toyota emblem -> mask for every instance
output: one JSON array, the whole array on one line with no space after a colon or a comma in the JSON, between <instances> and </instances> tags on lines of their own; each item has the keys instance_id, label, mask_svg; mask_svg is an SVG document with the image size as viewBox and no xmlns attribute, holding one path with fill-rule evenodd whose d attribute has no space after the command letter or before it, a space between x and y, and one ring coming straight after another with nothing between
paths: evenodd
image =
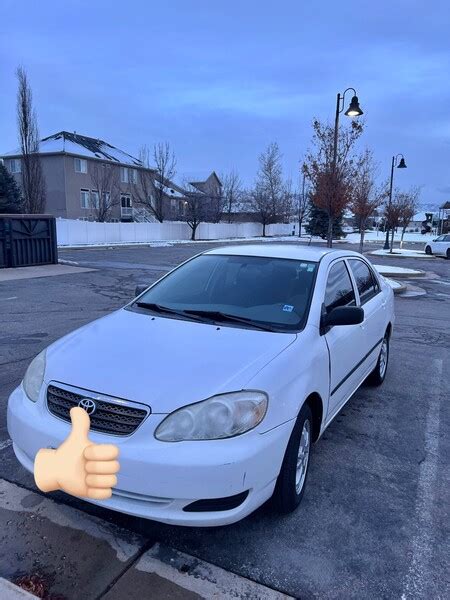
<instances>
[{"instance_id":1,"label":"toyota emblem","mask_svg":"<svg viewBox=\"0 0 450 600\"><path fill-rule=\"evenodd\" d=\"M97 405L92 399L84 398L79 401L78 406L83 409L90 415L94 414L97 408Z\"/></svg>"}]
</instances>

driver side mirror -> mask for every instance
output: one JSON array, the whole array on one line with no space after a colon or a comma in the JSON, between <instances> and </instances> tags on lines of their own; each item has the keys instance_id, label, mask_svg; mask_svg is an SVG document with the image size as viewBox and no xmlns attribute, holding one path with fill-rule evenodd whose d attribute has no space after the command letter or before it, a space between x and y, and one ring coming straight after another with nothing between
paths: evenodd
<instances>
[{"instance_id":1,"label":"driver side mirror","mask_svg":"<svg viewBox=\"0 0 450 600\"><path fill-rule=\"evenodd\" d=\"M334 308L329 314L324 313L322 317L321 324L322 328L329 328L335 326L350 325L354 325L362 323L364 319L364 311L362 307L348 306Z\"/></svg>"},{"instance_id":2,"label":"driver side mirror","mask_svg":"<svg viewBox=\"0 0 450 600\"><path fill-rule=\"evenodd\" d=\"M145 284L138 284L135 289L135 297L136 297L142 294L149 286Z\"/></svg>"}]
</instances>

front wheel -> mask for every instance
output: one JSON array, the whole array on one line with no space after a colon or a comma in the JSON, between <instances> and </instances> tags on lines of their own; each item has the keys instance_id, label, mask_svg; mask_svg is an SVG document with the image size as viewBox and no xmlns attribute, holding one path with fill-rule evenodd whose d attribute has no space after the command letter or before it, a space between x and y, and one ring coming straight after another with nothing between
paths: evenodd
<instances>
[{"instance_id":1,"label":"front wheel","mask_svg":"<svg viewBox=\"0 0 450 600\"><path fill-rule=\"evenodd\" d=\"M295 510L301 502L304 493L309 466L309 462L312 439L312 414L309 407L306 403L302 408L297 418L295 425L291 434L273 496L274 505L278 512L283 513L289 513Z\"/></svg>"},{"instance_id":2,"label":"front wheel","mask_svg":"<svg viewBox=\"0 0 450 600\"><path fill-rule=\"evenodd\" d=\"M428 244L425 249L425 253L428 255L431 255L432 253L431 247Z\"/></svg>"},{"instance_id":3,"label":"front wheel","mask_svg":"<svg viewBox=\"0 0 450 600\"><path fill-rule=\"evenodd\" d=\"M448 250L447 248L446 255L447 260L450 260L450 247Z\"/></svg>"},{"instance_id":4,"label":"front wheel","mask_svg":"<svg viewBox=\"0 0 450 600\"><path fill-rule=\"evenodd\" d=\"M372 385L377 386L381 385L384 381L386 374L388 365L389 357L389 337L387 333L383 339L378 360L374 370L370 374L367 379L368 383Z\"/></svg>"}]
</instances>

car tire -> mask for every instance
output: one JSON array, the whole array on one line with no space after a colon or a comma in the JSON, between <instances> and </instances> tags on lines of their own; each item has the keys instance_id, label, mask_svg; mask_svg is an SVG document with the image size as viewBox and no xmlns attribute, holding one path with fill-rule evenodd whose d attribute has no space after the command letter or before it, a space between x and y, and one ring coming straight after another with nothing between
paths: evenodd
<instances>
[{"instance_id":1,"label":"car tire","mask_svg":"<svg viewBox=\"0 0 450 600\"><path fill-rule=\"evenodd\" d=\"M428 255L432 255L432 250L430 246L428 244L425 248L425 253Z\"/></svg>"},{"instance_id":2,"label":"car tire","mask_svg":"<svg viewBox=\"0 0 450 600\"><path fill-rule=\"evenodd\" d=\"M446 259L449 260L450 260L450 247L448 250L447 248L446 255Z\"/></svg>"},{"instance_id":3,"label":"car tire","mask_svg":"<svg viewBox=\"0 0 450 600\"><path fill-rule=\"evenodd\" d=\"M312 413L308 405L304 404L298 416L289 440L273 496L273 503L277 512L284 514L290 513L296 509L301 502L304 492L309 468L313 429Z\"/></svg>"},{"instance_id":4,"label":"car tire","mask_svg":"<svg viewBox=\"0 0 450 600\"><path fill-rule=\"evenodd\" d=\"M389 357L389 336L387 331L383 339L377 363L373 371L368 375L367 381L370 385L375 386L380 386L384 381L387 372Z\"/></svg>"}]
</instances>

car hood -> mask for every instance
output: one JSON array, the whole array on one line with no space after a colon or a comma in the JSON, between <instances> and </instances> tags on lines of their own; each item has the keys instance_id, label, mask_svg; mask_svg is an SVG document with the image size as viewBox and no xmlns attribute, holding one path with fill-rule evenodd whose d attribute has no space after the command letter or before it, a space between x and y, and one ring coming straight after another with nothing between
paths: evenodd
<instances>
[{"instance_id":1,"label":"car hood","mask_svg":"<svg viewBox=\"0 0 450 600\"><path fill-rule=\"evenodd\" d=\"M122 309L87 325L64 337L48 348L45 382L56 381L92 391L149 405L154 413L168 413L186 404L199 401L215 394L242 389L253 376L296 339L296 334L266 332L258 330L213 325L156 316Z\"/></svg>"}]
</instances>

